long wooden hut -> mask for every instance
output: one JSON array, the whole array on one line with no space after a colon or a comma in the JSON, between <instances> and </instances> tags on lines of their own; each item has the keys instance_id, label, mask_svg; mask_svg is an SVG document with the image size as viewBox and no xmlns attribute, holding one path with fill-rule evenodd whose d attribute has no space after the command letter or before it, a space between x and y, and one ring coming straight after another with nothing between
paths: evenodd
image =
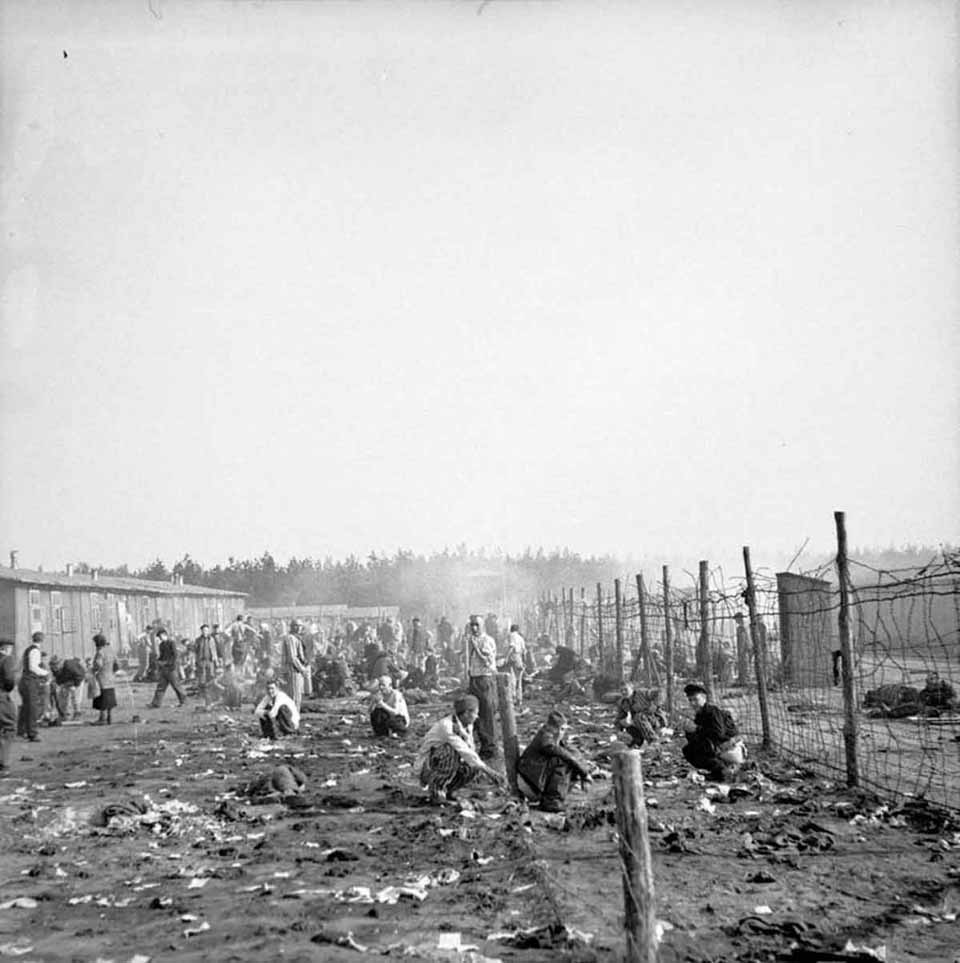
<instances>
[{"instance_id":1,"label":"long wooden hut","mask_svg":"<svg viewBox=\"0 0 960 963\"><path fill-rule=\"evenodd\" d=\"M157 619L162 619L171 633L190 637L197 636L201 623L224 624L244 612L246 595L242 593L173 582L66 573L56 573L0 566L0 634L14 639L20 650L35 631L42 631L45 636L44 651L66 657L92 654L92 635L102 631L121 656L128 652L137 634Z\"/></svg>"}]
</instances>

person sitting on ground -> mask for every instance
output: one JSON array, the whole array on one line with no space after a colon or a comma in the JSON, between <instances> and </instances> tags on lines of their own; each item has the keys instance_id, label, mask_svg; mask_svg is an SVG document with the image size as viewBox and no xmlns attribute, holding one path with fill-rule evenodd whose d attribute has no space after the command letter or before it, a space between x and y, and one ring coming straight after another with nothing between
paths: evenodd
<instances>
[{"instance_id":1,"label":"person sitting on ground","mask_svg":"<svg viewBox=\"0 0 960 963\"><path fill-rule=\"evenodd\" d=\"M684 687L684 693L695 713L693 720L685 725L687 742L682 751L685 758L691 766L708 772L710 778L720 781L726 781L733 777L745 758L745 749L732 716L729 712L709 702L706 689L698 683L690 683Z\"/></svg>"},{"instance_id":2,"label":"person sitting on ground","mask_svg":"<svg viewBox=\"0 0 960 963\"><path fill-rule=\"evenodd\" d=\"M390 675L383 675L377 681L370 698L370 721L375 735L396 737L406 733L410 720L408 708L402 692L394 686Z\"/></svg>"},{"instance_id":3,"label":"person sitting on ground","mask_svg":"<svg viewBox=\"0 0 960 963\"><path fill-rule=\"evenodd\" d=\"M266 694L254 709L254 713L259 721L261 733L264 738L275 740L279 737L295 734L299 730L300 712L292 698L282 691L274 679L267 683Z\"/></svg>"},{"instance_id":4,"label":"person sitting on ground","mask_svg":"<svg viewBox=\"0 0 960 963\"><path fill-rule=\"evenodd\" d=\"M572 780L578 779L583 787L590 781L589 771L586 764L568 748L565 736L569 726L566 717L560 711L551 711L545 722L521 755L517 765L517 786L527 799L538 802L542 811L555 812L563 811Z\"/></svg>"},{"instance_id":5,"label":"person sitting on ground","mask_svg":"<svg viewBox=\"0 0 960 963\"><path fill-rule=\"evenodd\" d=\"M437 802L453 799L453 794L482 775L488 776L498 786L503 785L503 777L483 761L477 753L473 730L479 711L479 701L474 695L465 695L454 701L453 712L436 722L425 735L415 763L415 771L419 773L420 783L428 790L430 801Z\"/></svg>"},{"instance_id":6,"label":"person sitting on ground","mask_svg":"<svg viewBox=\"0 0 960 963\"><path fill-rule=\"evenodd\" d=\"M656 741L658 732L666 726L666 718L659 705L659 693L658 689L638 690L630 681L624 683L621 689L621 696L617 704L617 711L615 725L618 730L626 732L630 738L629 748L639 748L645 743L652 743Z\"/></svg>"}]
</instances>

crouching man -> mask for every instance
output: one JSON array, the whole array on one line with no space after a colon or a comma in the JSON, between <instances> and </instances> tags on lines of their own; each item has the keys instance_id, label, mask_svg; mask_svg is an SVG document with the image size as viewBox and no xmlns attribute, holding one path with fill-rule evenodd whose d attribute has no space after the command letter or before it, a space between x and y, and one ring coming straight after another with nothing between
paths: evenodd
<instances>
[{"instance_id":1,"label":"crouching man","mask_svg":"<svg viewBox=\"0 0 960 963\"><path fill-rule=\"evenodd\" d=\"M660 731L666 724L666 718L659 705L659 692L655 689L639 692L631 682L625 682L621 690L621 696L617 704L617 712L615 723L617 729L626 733L630 739L629 748L639 748L645 743L650 744L656 742Z\"/></svg>"},{"instance_id":2,"label":"crouching man","mask_svg":"<svg viewBox=\"0 0 960 963\"><path fill-rule=\"evenodd\" d=\"M253 711L259 721L262 737L273 740L279 737L295 734L299 730L300 713L293 699L281 690L275 681L268 681L266 690L266 694Z\"/></svg>"},{"instance_id":3,"label":"crouching man","mask_svg":"<svg viewBox=\"0 0 960 963\"><path fill-rule=\"evenodd\" d=\"M370 721L375 735L399 737L407 732L410 720L408 708L404 697L400 690L393 687L392 678L388 675L383 675L378 680L370 698Z\"/></svg>"},{"instance_id":4,"label":"crouching man","mask_svg":"<svg viewBox=\"0 0 960 963\"><path fill-rule=\"evenodd\" d=\"M707 771L712 779L724 781L733 777L745 758L745 748L730 712L708 702L706 689L698 683L690 683L684 687L684 692L695 714L693 720L685 725L687 742L682 751L685 758L691 766Z\"/></svg>"},{"instance_id":5,"label":"crouching man","mask_svg":"<svg viewBox=\"0 0 960 963\"><path fill-rule=\"evenodd\" d=\"M431 801L436 802L453 799L454 793L482 775L486 775L498 786L503 784L503 777L483 761L477 753L473 730L479 711L479 700L473 695L465 695L455 701L452 713L436 722L425 735L415 764L421 783L428 791Z\"/></svg>"},{"instance_id":6,"label":"crouching man","mask_svg":"<svg viewBox=\"0 0 960 963\"><path fill-rule=\"evenodd\" d=\"M521 755L517 767L517 783L520 790L528 800L539 802L541 811L562 813L572 781L576 779L584 786L591 780L586 764L568 748L565 736L569 726L564 715L558 711L553 711Z\"/></svg>"}]
</instances>

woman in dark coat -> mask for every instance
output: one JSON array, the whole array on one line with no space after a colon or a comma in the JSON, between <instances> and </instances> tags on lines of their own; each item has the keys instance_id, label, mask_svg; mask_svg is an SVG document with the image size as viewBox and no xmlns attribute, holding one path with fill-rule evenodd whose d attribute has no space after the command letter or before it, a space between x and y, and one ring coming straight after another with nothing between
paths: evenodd
<instances>
[{"instance_id":1,"label":"woman in dark coat","mask_svg":"<svg viewBox=\"0 0 960 963\"><path fill-rule=\"evenodd\" d=\"M93 700L93 707L99 711L99 719L92 724L97 725L112 724L112 710L117 704L115 690L114 672L116 666L114 653L105 636L98 633L93 639L96 649L92 669L98 685L99 693Z\"/></svg>"}]
</instances>

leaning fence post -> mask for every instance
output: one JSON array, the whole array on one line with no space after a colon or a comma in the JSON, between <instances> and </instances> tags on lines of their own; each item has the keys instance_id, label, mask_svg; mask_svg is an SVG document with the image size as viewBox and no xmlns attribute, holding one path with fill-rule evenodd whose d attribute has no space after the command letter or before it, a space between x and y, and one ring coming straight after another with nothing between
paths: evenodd
<instances>
[{"instance_id":1,"label":"leaning fence post","mask_svg":"<svg viewBox=\"0 0 960 963\"><path fill-rule=\"evenodd\" d=\"M624 646L622 616L622 601L621 584L620 579L614 579L615 605L615 619L616 651L618 680L622 683L624 676Z\"/></svg>"},{"instance_id":2,"label":"leaning fence post","mask_svg":"<svg viewBox=\"0 0 960 963\"><path fill-rule=\"evenodd\" d=\"M503 741L503 752L507 778L511 791L515 796L519 796L517 784L517 765L519 757L519 747L515 717L513 692L514 678L512 673L502 673L497 673L497 689Z\"/></svg>"},{"instance_id":3,"label":"leaning fence post","mask_svg":"<svg viewBox=\"0 0 960 963\"><path fill-rule=\"evenodd\" d=\"M713 700L712 667L709 627L709 586L708 582L709 568L709 562L702 559L699 563L699 588L700 632L697 653L698 672L701 676L702 682L707 691L708 699Z\"/></svg>"},{"instance_id":4,"label":"leaning fence post","mask_svg":"<svg viewBox=\"0 0 960 963\"><path fill-rule=\"evenodd\" d=\"M858 786L859 779L856 704L854 686L854 666L849 624L848 572L847 543L844 512L838 510L834 513L838 547L836 561L839 585L839 610L838 623L842 670L842 685L845 721L843 733L848 786Z\"/></svg>"},{"instance_id":5,"label":"leaning fence post","mask_svg":"<svg viewBox=\"0 0 960 963\"><path fill-rule=\"evenodd\" d=\"M762 736L762 746L767 749L772 745L766 679L766 658L765 643L761 640L758 623L755 586L752 569L749 547L743 546L743 556L747 586L746 599L749 615L750 636L754 654L754 661L761 718Z\"/></svg>"},{"instance_id":6,"label":"leaning fence post","mask_svg":"<svg viewBox=\"0 0 960 963\"><path fill-rule=\"evenodd\" d=\"M638 750L626 750L613 756L613 775L625 913L626 952L625 959L628 963L656 963L658 957L657 946L654 884L643 785L641 755Z\"/></svg>"},{"instance_id":7,"label":"leaning fence post","mask_svg":"<svg viewBox=\"0 0 960 963\"><path fill-rule=\"evenodd\" d=\"M667 565L663 565L662 572L665 630L664 643L664 653L666 680L666 703L668 719L672 722L673 712L673 647L671 614L669 600L669 570Z\"/></svg>"}]
</instances>

